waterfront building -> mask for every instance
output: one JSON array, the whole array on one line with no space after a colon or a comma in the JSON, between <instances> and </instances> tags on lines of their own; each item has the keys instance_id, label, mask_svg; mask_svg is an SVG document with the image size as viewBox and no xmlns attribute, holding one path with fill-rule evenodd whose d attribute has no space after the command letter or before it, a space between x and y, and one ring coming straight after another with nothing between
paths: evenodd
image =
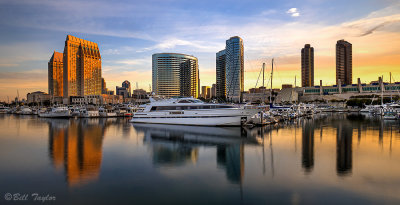
<instances>
[{"instance_id":1,"label":"waterfront building","mask_svg":"<svg viewBox=\"0 0 400 205\"><path fill-rule=\"evenodd\" d=\"M282 84L282 89L291 88L294 86L291 84Z\"/></svg>"},{"instance_id":2,"label":"waterfront building","mask_svg":"<svg viewBox=\"0 0 400 205\"><path fill-rule=\"evenodd\" d=\"M304 48L301 49L301 67L302 83L302 87L307 87L314 86L314 48L309 45L311 44L305 44Z\"/></svg>"},{"instance_id":3,"label":"waterfront building","mask_svg":"<svg viewBox=\"0 0 400 205\"><path fill-rule=\"evenodd\" d=\"M318 86L309 87L296 89L296 90L301 96L301 101L310 101L318 99L321 100L333 100L331 99L342 100L349 99L353 96L377 96L382 95L386 97L399 95L400 89L400 82L389 83L387 82L383 82L380 76L378 82L374 82L369 84L361 83L360 77L358 79L358 83L349 85L340 85L322 86L322 81L320 81L320 85Z\"/></svg>"},{"instance_id":4,"label":"waterfront building","mask_svg":"<svg viewBox=\"0 0 400 205\"><path fill-rule=\"evenodd\" d=\"M226 63L225 67L226 77L226 94L228 101L232 101L237 102L241 100L241 94L244 90L244 52L243 41L240 37L234 36L226 41L226 46L225 50L226 54Z\"/></svg>"},{"instance_id":5,"label":"waterfront building","mask_svg":"<svg viewBox=\"0 0 400 205\"><path fill-rule=\"evenodd\" d=\"M127 80L125 80L122 84L122 86L124 89L125 87L128 93L128 97L132 96L131 95L131 85L129 81Z\"/></svg>"},{"instance_id":6,"label":"waterfront building","mask_svg":"<svg viewBox=\"0 0 400 205\"><path fill-rule=\"evenodd\" d=\"M102 91L101 68L101 58L99 49L97 43L78 38L70 35L68 35L65 42L64 52L63 67L63 94L65 98L71 96L100 95L101 95Z\"/></svg>"},{"instance_id":7,"label":"waterfront building","mask_svg":"<svg viewBox=\"0 0 400 205\"><path fill-rule=\"evenodd\" d=\"M159 95L167 97L181 96L186 97L192 97L199 98L199 76L198 59L195 57L190 55L174 53L158 53L152 55L152 84L153 92Z\"/></svg>"},{"instance_id":8,"label":"waterfront building","mask_svg":"<svg viewBox=\"0 0 400 205\"><path fill-rule=\"evenodd\" d=\"M62 97L63 95L63 53L58 52L54 51L53 54L48 63L48 93L53 96L58 96Z\"/></svg>"},{"instance_id":9,"label":"waterfront building","mask_svg":"<svg viewBox=\"0 0 400 205\"><path fill-rule=\"evenodd\" d=\"M211 98L215 98L216 96L216 84L212 84L211 91Z\"/></svg>"},{"instance_id":10,"label":"waterfront building","mask_svg":"<svg viewBox=\"0 0 400 205\"><path fill-rule=\"evenodd\" d=\"M28 93L27 96L27 103L35 103L39 104L44 103L50 103L51 97L51 95L41 91L35 91L37 92Z\"/></svg>"},{"instance_id":11,"label":"waterfront building","mask_svg":"<svg viewBox=\"0 0 400 205\"><path fill-rule=\"evenodd\" d=\"M117 95L113 95L103 94L101 95L96 95L76 96L70 96L69 99L69 104L77 104L81 105L86 104L100 105L109 104L119 104L124 102L123 97L124 96Z\"/></svg>"},{"instance_id":12,"label":"waterfront building","mask_svg":"<svg viewBox=\"0 0 400 205\"><path fill-rule=\"evenodd\" d=\"M226 74L225 70L226 60L226 54L225 50L223 50L216 53L216 97L219 99L225 99L226 97Z\"/></svg>"},{"instance_id":13,"label":"waterfront building","mask_svg":"<svg viewBox=\"0 0 400 205\"><path fill-rule=\"evenodd\" d=\"M102 94L107 94L107 90L106 83L104 78L102 78Z\"/></svg>"},{"instance_id":14,"label":"waterfront building","mask_svg":"<svg viewBox=\"0 0 400 205\"><path fill-rule=\"evenodd\" d=\"M210 87L208 86L201 86L202 90L201 88L201 97L202 97L206 99L210 98Z\"/></svg>"},{"instance_id":15,"label":"waterfront building","mask_svg":"<svg viewBox=\"0 0 400 205\"><path fill-rule=\"evenodd\" d=\"M351 85L352 83L352 44L344 40L338 40L336 46L336 84L338 85L339 83L347 85Z\"/></svg>"},{"instance_id":16,"label":"waterfront building","mask_svg":"<svg viewBox=\"0 0 400 205\"><path fill-rule=\"evenodd\" d=\"M127 98L131 97L129 95L128 89L126 87L122 87L116 86L116 95L120 95L124 97L122 98Z\"/></svg>"}]
</instances>

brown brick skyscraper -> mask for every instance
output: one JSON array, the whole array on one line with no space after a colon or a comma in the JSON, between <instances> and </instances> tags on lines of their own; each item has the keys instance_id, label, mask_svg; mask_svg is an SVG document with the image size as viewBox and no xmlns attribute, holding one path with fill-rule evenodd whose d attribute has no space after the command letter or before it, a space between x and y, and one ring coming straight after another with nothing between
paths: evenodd
<instances>
[{"instance_id":1,"label":"brown brick skyscraper","mask_svg":"<svg viewBox=\"0 0 400 205\"><path fill-rule=\"evenodd\" d=\"M336 46L336 84L338 84L338 80L340 79L341 83L344 84L348 85L352 84L352 44L344 40L338 40Z\"/></svg>"},{"instance_id":2,"label":"brown brick skyscraper","mask_svg":"<svg viewBox=\"0 0 400 205\"><path fill-rule=\"evenodd\" d=\"M311 45L307 43L301 51L301 69L302 83L302 87L309 87L314 86L314 48L309 46Z\"/></svg>"}]
</instances>

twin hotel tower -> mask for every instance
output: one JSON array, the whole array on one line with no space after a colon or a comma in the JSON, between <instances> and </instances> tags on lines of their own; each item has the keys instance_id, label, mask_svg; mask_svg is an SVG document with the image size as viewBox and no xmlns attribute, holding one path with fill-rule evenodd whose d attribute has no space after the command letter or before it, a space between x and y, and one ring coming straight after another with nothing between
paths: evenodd
<instances>
[{"instance_id":1,"label":"twin hotel tower","mask_svg":"<svg viewBox=\"0 0 400 205\"><path fill-rule=\"evenodd\" d=\"M98 46L96 43L85 40L69 35L68 35L65 42L64 52L60 53L55 51L54 52L48 64L48 85L49 93L51 96L68 98L70 96L77 96L98 95L102 95L102 84L101 61L101 57Z\"/></svg>"},{"instance_id":2,"label":"twin hotel tower","mask_svg":"<svg viewBox=\"0 0 400 205\"><path fill-rule=\"evenodd\" d=\"M105 93L105 83L101 71L101 57L98 46L96 43L68 35L66 39L63 53L54 52L48 64L48 84L50 96L68 98L71 96L77 96L100 95ZM176 96L190 96L199 97L200 83L197 58L185 54L169 53L160 53L153 55L152 81L153 91L157 94L169 97ZM216 54L216 97L232 99L239 98L244 89L244 76L243 41L239 36L234 36L226 41L226 48ZM336 83L352 85L352 46L349 42L342 40L338 40L336 46ZM314 49L307 43L301 51L301 65L302 87L310 87L314 86Z\"/></svg>"}]
</instances>

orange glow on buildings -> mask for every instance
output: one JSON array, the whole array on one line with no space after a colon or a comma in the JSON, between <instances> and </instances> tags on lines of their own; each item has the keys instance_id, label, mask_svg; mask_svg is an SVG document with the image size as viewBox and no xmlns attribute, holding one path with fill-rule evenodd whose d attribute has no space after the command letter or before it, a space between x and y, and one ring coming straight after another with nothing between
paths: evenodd
<instances>
[{"instance_id":1,"label":"orange glow on buildings","mask_svg":"<svg viewBox=\"0 0 400 205\"><path fill-rule=\"evenodd\" d=\"M64 97L74 96L97 95L101 95L102 82L101 77L101 57L99 49L97 43L85 40L69 35L68 35L65 42L64 53L64 66L63 71L64 76L63 80L64 84L63 86L64 90Z\"/></svg>"},{"instance_id":2,"label":"orange glow on buildings","mask_svg":"<svg viewBox=\"0 0 400 205\"><path fill-rule=\"evenodd\" d=\"M63 53L58 52L54 51L54 52L48 63L48 91L50 95L54 96L58 96L62 97L63 95Z\"/></svg>"}]
</instances>

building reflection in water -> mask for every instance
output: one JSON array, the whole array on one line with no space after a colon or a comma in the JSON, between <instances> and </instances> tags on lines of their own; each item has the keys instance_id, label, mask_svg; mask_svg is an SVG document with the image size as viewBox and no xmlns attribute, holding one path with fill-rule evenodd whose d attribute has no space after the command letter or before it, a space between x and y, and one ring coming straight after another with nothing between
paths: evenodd
<instances>
[{"instance_id":1,"label":"building reflection in water","mask_svg":"<svg viewBox=\"0 0 400 205\"><path fill-rule=\"evenodd\" d=\"M226 175L228 179L231 183L236 183L241 184L244 176L244 145L242 144L236 144L234 145L218 145L217 148L217 163L218 167L223 168L226 170Z\"/></svg>"},{"instance_id":2,"label":"building reflection in water","mask_svg":"<svg viewBox=\"0 0 400 205\"><path fill-rule=\"evenodd\" d=\"M66 175L66 179L69 186L74 186L88 183L97 180L99 175L102 158L102 146L106 119L91 119L69 120L60 120L53 119L48 120L49 126L49 154L54 166L58 169L64 168Z\"/></svg>"},{"instance_id":3,"label":"building reflection in water","mask_svg":"<svg viewBox=\"0 0 400 205\"><path fill-rule=\"evenodd\" d=\"M152 147L153 157L153 163L158 166L176 166L183 165L189 162L194 163L197 161L199 153L199 146L205 147L203 146L217 147L216 158L218 167L226 170L226 178L232 183L242 183L244 174L244 144L248 144L259 145L259 141L255 138L249 136L246 131L241 128L231 127L227 128L217 127L208 127L205 130L204 127L190 126L164 125L158 125L134 124L134 128L139 132L144 132L144 140Z\"/></svg>"},{"instance_id":4,"label":"building reflection in water","mask_svg":"<svg viewBox=\"0 0 400 205\"><path fill-rule=\"evenodd\" d=\"M304 169L306 173L307 173L311 172L314 166L314 120L312 119L304 119L302 125L302 166Z\"/></svg>"},{"instance_id":5,"label":"building reflection in water","mask_svg":"<svg viewBox=\"0 0 400 205\"><path fill-rule=\"evenodd\" d=\"M339 120L336 124L337 128L336 147L337 151L336 166L337 174L341 176L344 176L350 174L352 170L352 137L353 131L351 122L343 120Z\"/></svg>"}]
</instances>

